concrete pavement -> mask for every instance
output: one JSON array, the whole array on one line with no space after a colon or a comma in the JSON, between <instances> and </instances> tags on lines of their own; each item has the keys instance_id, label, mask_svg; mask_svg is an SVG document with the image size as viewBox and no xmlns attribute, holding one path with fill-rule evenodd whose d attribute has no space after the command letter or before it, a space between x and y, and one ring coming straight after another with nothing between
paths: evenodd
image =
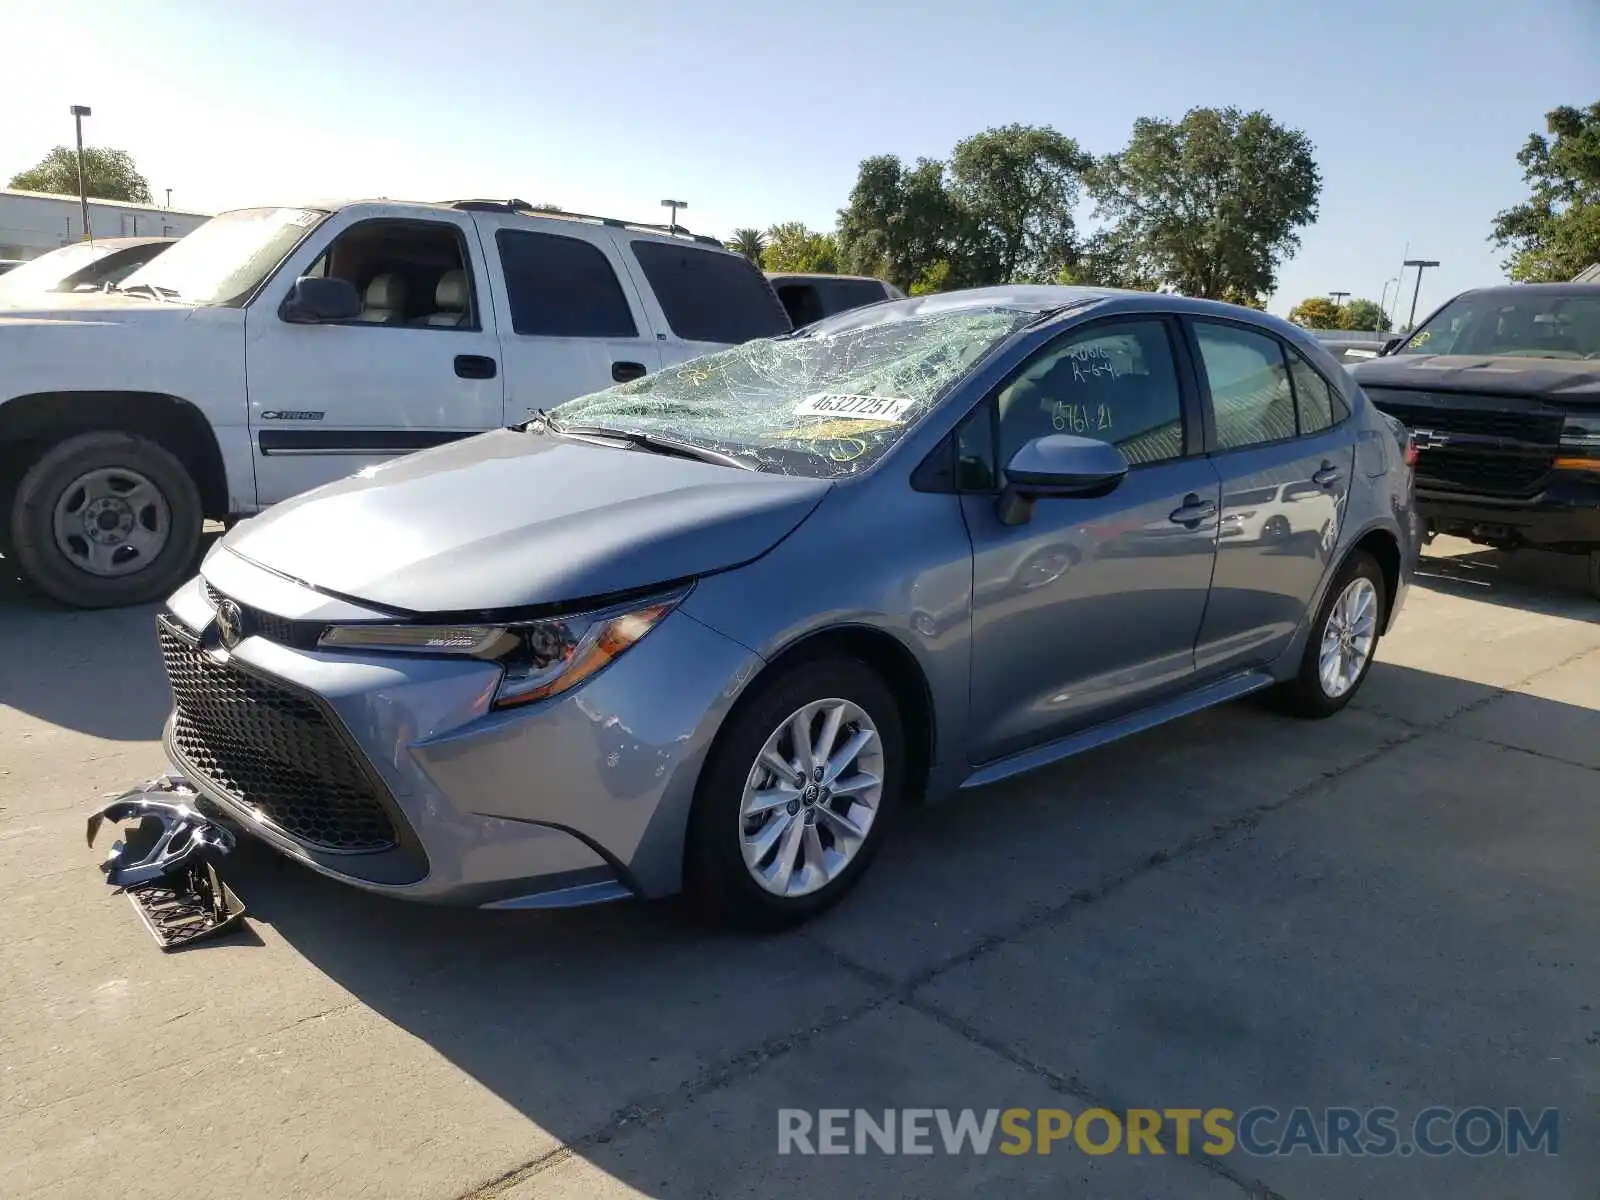
<instances>
[{"instance_id":1,"label":"concrete pavement","mask_svg":"<svg viewBox=\"0 0 1600 1200\"><path fill-rule=\"evenodd\" d=\"M766 941L706 933L669 904L550 914L485 914L402 906L339 887L250 847L234 872L252 911L251 935L164 957L94 871L81 820L92 801L162 769L156 737L167 701L146 610L86 615L49 610L0 580L0 881L0 1195L451 1197L896 1195L1593 1197L1600 1180L1600 973L1592 932L1600 921L1600 605L1582 594L1574 563L1495 556L1442 540L1356 706L1328 723L1289 722L1248 703L1229 706L953 803L913 813L851 901L808 929ZM1282 1157L1085 1154L1065 1140L1049 1156L778 1156L779 1108L1153 1108L1393 1106L1405 1121L1432 1104L1562 1110L1559 1156Z\"/></svg>"}]
</instances>

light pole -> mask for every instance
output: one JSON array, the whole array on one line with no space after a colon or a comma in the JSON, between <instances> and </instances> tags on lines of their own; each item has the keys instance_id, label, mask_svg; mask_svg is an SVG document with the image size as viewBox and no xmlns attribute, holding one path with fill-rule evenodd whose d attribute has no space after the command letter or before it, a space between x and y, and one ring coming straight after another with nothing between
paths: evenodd
<instances>
[{"instance_id":1,"label":"light pole","mask_svg":"<svg viewBox=\"0 0 1600 1200\"><path fill-rule=\"evenodd\" d=\"M687 208L687 203L680 200L673 200L667 199L660 202L662 207L668 207L671 211L669 221L669 229L673 231L677 229L676 215L679 210Z\"/></svg>"},{"instance_id":2,"label":"light pole","mask_svg":"<svg viewBox=\"0 0 1600 1200\"><path fill-rule=\"evenodd\" d=\"M1423 269L1440 266L1440 262L1436 260L1407 259L1404 263L1405 266L1415 267L1417 272L1412 305L1407 325L1408 329L1414 328L1415 312L1420 291L1420 285Z\"/></svg>"},{"instance_id":3,"label":"light pole","mask_svg":"<svg viewBox=\"0 0 1600 1200\"><path fill-rule=\"evenodd\" d=\"M169 211L171 207L171 196L172 188L166 188L165 191L166 200L165 207Z\"/></svg>"},{"instance_id":4,"label":"light pole","mask_svg":"<svg viewBox=\"0 0 1600 1200\"><path fill-rule=\"evenodd\" d=\"M82 118L92 115L90 106L72 105L69 109L75 120L78 176L81 209L85 240L92 242L92 236L87 199L86 182L82 128Z\"/></svg>"}]
</instances>

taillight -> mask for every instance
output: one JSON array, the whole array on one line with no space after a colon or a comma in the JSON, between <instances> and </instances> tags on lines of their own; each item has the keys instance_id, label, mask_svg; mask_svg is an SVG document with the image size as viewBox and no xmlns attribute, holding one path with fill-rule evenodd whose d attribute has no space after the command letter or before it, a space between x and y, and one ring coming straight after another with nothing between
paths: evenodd
<instances>
[{"instance_id":1,"label":"taillight","mask_svg":"<svg viewBox=\"0 0 1600 1200\"><path fill-rule=\"evenodd\" d=\"M1403 454L1404 463L1409 467L1415 467L1418 461L1419 453L1414 438L1408 433L1405 439Z\"/></svg>"}]
</instances>

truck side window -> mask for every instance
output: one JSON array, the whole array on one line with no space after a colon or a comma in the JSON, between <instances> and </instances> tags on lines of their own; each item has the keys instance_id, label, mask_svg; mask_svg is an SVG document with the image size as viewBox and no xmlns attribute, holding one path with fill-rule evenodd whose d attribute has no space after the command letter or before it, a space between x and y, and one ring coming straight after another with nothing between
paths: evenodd
<instances>
[{"instance_id":1,"label":"truck side window","mask_svg":"<svg viewBox=\"0 0 1600 1200\"><path fill-rule=\"evenodd\" d=\"M363 299L362 313L351 323L422 328L479 329L478 309L461 230L455 224L442 222L377 219L358 223L337 236L325 252L303 274L349 280Z\"/></svg>"},{"instance_id":2,"label":"truck side window","mask_svg":"<svg viewBox=\"0 0 1600 1200\"><path fill-rule=\"evenodd\" d=\"M685 340L733 345L790 331L791 321L763 274L741 255L640 239L629 244L642 269L674 335Z\"/></svg>"},{"instance_id":3,"label":"truck side window","mask_svg":"<svg viewBox=\"0 0 1600 1200\"><path fill-rule=\"evenodd\" d=\"M639 335L627 298L610 262L601 250L586 240L541 232L501 229L496 233L496 243L504 272L514 331L519 335L568 337L633 338Z\"/></svg>"}]
</instances>

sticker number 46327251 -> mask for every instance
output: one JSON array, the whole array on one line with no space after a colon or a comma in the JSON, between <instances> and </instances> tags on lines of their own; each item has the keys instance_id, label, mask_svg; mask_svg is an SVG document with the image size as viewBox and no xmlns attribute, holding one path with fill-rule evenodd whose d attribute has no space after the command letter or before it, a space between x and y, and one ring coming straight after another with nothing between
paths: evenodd
<instances>
[{"instance_id":1,"label":"sticker number 46327251","mask_svg":"<svg viewBox=\"0 0 1600 1200\"><path fill-rule=\"evenodd\" d=\"M795 416L824 416L832 418L849 418L894 423L902 422L916 402L912 399L850 394L819 393L805 397L794 409Z\"/></svg>"}]
</instances>

